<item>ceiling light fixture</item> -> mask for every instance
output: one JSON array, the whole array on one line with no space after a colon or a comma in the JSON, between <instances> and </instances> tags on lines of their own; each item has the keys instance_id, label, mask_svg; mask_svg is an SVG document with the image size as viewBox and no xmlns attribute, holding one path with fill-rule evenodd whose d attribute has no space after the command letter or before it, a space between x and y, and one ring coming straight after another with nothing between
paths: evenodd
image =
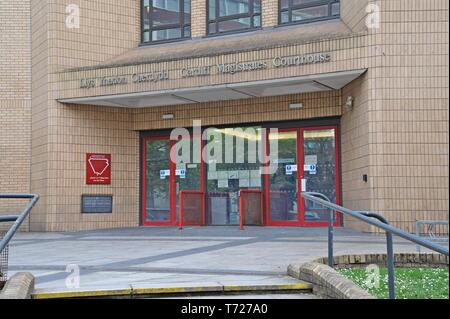
<instances>
[{"instance_id":1,"label":"ceiling light fixture","mask_svg":"<svg viewBox=\"0 0 450 319\"><path fill-rule=\"evenodd\" d=\"M163 114L162 117L163 121L164 120L174 119L174 114L170 113L166 113L168 114Z\"/></svg>"},{"instance_id":2,"label":"ceiling light fixture","mask_svg":"<svg viewBox=\"0 0 450 319\"><path fill-rule=\"evenodd\" d=\"M289 103L289 108L292 109L302 109L304 107L303 103L291 103L290 105Z\"/></svg>"}]
</instances>

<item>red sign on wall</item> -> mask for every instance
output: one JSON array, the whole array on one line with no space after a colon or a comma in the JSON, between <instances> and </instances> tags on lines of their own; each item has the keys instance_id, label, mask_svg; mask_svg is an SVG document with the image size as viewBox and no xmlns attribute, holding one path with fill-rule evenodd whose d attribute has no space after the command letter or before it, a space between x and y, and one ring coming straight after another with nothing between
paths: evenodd
<instances>
[{"instance_id":1,"label":"red sign on wall","mask_svg":"<svg viewBox=\"0 0 450 319\"><path fill-rule=\"evenodd\" d=\"M99 184L103 185L107 185L111 184L111 154L104 154L86 153L86 184L91 185Z\"/></svg>"}]
</instances>

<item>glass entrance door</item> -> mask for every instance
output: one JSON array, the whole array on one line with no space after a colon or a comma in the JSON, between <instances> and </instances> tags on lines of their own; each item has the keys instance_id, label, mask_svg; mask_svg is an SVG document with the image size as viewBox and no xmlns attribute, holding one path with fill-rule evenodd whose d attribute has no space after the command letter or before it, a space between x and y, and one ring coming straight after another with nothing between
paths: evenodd
<instances>
[{"instance_id":1,"label":"glass entrance door","mask_svg":"<svg viewBox=\"0 0 450 319\"><path fill-rule=\"evenodd\" d=\"M267 199L269 209L268 220L269 224L274 225L289 225L298 224L299 218L298 199L299 201L298 185L298 129L284 130L274 134L269 134L269 140L278 139L278 156L274 159L277 169L273 174L268 175L268 186Z\"/></svg>"},{"instance_id":2,"label":"glass entrance door","mask_svg":"<svg viewBox=\"0 0 450 319\"><path fill-rule=\"evenodd\" d=\"M339 204L339 186L338 163L337 140L337 131L335 127L323 127L319 128L307 128L301 130L302 140L302 160L303 164L301 174L302 181L301 183L302 191L315 192L321 193L328 197L331 202ZM327 224L329 214L328 210L310 201L305 201L301 199L301 224L305 226L322 226ZM336 215L335 225L339 225L339 214Z\"/></svg>"},{"instance_id":3,"label":"glass entrance door","mask_svg":"<svg viewBox=\"0 0 450 319\"><path fill-rule=\"evenodd\" d=\"M214 159L209 157L204 160L206 160L207 180L208 224L213 225L239 225L240 221L240 213L239 209L240 195L241 190L262 190L261 165L257 153L257 144L261 139L261 131L260 127L238 127L231 129L211 129L213 138L209 143L217 143L218 147L215 151L221 154Z\"/></svg>"},{"instance_id":4,"label":"glass entrance door","mask_svg":"<svg viewBox=\"0 0 450 319\"><path fill-rule=\"evenodd\" d=\"M267 224L275 226L327 226L328 211L310 202L305 202L301 196L301 191L316 192L324 194L333 202L339 204L339 186L337 136L337 127L320 127L318 128L300 128L281 130L275 134L270 134L269 139L278 139L278 156L273 161L278 170L266 177L266 190ZM339 225L339 214L336 215L335 225Z\"/></svg>"},{"instance_id":5,"label":"glass entrance door","mask_svg":"<svg viewBox=\"0 0 450 319\"><path fill-rule=\"evenodd\" d=\"M189 143L189 149L187 158L181 154L174 154L175 164L175 176L174 180L175 184L176 221L179 221L180 207L180 191L195 191L204 193L203 184L204 186L204 169L203 162L198 163L201 155L201 136L197 136L193 138L191 137L188 138L184 137ZM200 208L202 203L197 203Z\"/></svg>"},{"instance_id":6,"label":"glass entrance door","mask_svg":"<svg viewBox=\"0 0 450 319\"><path fill-rule=\"evenodd\" d=\"M185 158L184 154L171 153L175 148L175 141L171 141L168 137L153 137L144 139L143 158L143 186L142 190L143 196L143 213L142 220L144 225L153 226L176 225L178 221L179 211L179 199L180 191L184 190L204 192L203 171L203 164L197 162L201 154L194 155L194 152L201 152L200 148L194 145L192 138L187 139L190 144L185 150L189 156ZM200 141L200 136L196 138Z\"/></svg>"},{"instance_id":7,"label":"glass entrance door","mask_svg":"<svg viewBox=\"0 0 450 319\"><path fill-rule=\"evenodd\" d=\"M171 195L173 192L173 186L170 178L174 168L170 160L170 150L171 144L169 138L153 138L144 140L143 157L143 199L142 203L143 207L143 225L170 225L173 221L172 199Z\"/></svg>"}]
</instances>

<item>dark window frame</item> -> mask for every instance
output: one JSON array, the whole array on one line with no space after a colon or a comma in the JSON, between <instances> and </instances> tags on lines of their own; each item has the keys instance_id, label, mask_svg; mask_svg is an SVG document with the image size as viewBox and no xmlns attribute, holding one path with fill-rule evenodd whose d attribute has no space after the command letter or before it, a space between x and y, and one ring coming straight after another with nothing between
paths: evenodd
<instances>
[{"instance_id":1,"label":"dark window frame","mask_svg":"<svg viewBox=\"0 0 450 319\"><path fill-rule=\"evenodd\" d=\"M150 20L149 27L147 30L145 27L145 12L144 1L146 0L140 0L141 18L141 26L140 45L142 46L174 42L182 41L186 40L191 39L191 30L189 36L185 36L185 28L187 27L191 28L192 24L191 18L188 22L185 21L185 17L184 6L185 1L192 1L190 0L179 0L179 19L178 24L168 24L160 26L153 26L151 14L153 6L153 0L149 0L150 10L149 18ZM180 27L181 31L181 37L172 39L152 40L152 31L165 30L175 29ZM144 32L149 32L150 36L150 40L145 42L144 37Z\"/></svg>"},{"instance_id":2,"label":"dark window frame","mask_svg":"<svg viewBox=\"0 0 450 319\"><path fill-rule=\"evenodd\" d=\"M260 3L261 11L256 13L255 14L254 8L254 4L256 0L249 0L249 9L248 13L244 13L224 16L225 17L220 17L220 0L206 0L206 37L212 37L240 33L258 30L262 28L262 4L262 0L260 0L261 4ZM221 22L234 20L242 18L250 18L251 23L250 27L242 29L236 30L227 31L219 32L219 23ZM215 1L215 19L210 20L209 11L210 13L209 7L210 1ZM256 28L254 24L256 15L260 17L260 26L256 26ZM215 25L216 32L212 33L210 31L210 24L214 23Z\"/></svg>"},{"instance_id":3,"label":"dark window frame","mask_svg":"<svg viewBox=\"0 0 450 319\"><path fill-rule=\"evenodd\" d=\"M340 18L340 7L338 15L332 15L332 8L333 4L339 3L340 5L341 0L317 0L317 1L300 5L293 5L293 0L288 0L288 7L284 9L281 8L281 1L283 0L278 0L278 25L280 26L300 24L304 24L313 22L322 21ZM297 21L292 21L292 11L300 9L312 8L321 6L324 5L328 5L328 15L320 17L308 19ZM282 22L281 18L282 16L282 12L288 12L289 17L287 22Z\"/></svg>"}]
</instances>

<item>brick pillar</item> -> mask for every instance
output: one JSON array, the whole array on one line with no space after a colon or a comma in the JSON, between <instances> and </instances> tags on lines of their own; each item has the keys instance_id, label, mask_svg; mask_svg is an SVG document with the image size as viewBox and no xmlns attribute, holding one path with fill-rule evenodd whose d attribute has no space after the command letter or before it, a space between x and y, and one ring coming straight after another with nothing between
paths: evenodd
<instances>
[{"instance_id":1,"label":"brick pillar","mask_svg":"<svg viewBox=\"0 0 450 319\"><path fill-rule=\"evenodd\" d=\"M202 37L206 35L206 20L207 0L191 0L191 24L192 22L191 28L192 38Z\"/></svg>"},{"instance_id":2,"label":"brick pillar","mask_svg":"<svg viewBox=\"0 0 450 319\"><path fill-rule=\"evenodd\" d=\"M268 27L272 27L278 24L278 0L261 0L262 8L262 27L264 28Z\"/></svg>"}]
</instances>

